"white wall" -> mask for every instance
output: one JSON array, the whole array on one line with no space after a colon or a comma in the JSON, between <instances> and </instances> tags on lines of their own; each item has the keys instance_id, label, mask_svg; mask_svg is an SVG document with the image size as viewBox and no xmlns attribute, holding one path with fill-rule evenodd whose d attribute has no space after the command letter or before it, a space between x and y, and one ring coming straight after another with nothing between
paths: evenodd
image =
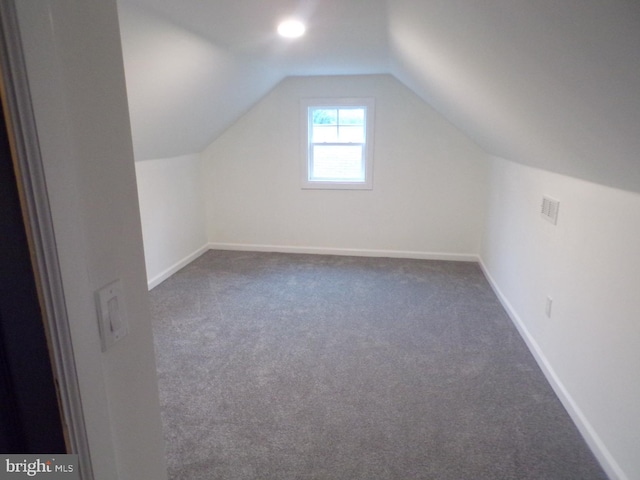
<instances>
[{"instance_id":1,"label":"white wall","mask_svg":"<svg viewBox=\"0 0 640 480\"><path fill-rule=\"evenodd\" d=\"M244 113L282 78L283 74L271 66L231 53L227 50L149 10L126 1L119 1L119 8L128 95L136 160L173 157L202 150L233 121Z\"/></svg>"},{"instance_id":2,"label":"white wall","mask_svg":"<svg viewBox=\"0 0 640 480\"><path fill-rule=\"evenodd\" d=\"M640 195L550 173L496 158L491 161L490 196L482 254L484 266L514 318L556 385L556 389L613 478L640 479L640 374L640 256L638 250L640 235ZM554 226L540 216L540 205L543 194L560 200L558 224ZM547 295L553 298L551 319L545 316L545 303Z\"/></svg>"},{"instance_id":3,"label":"white wall","mask_svg":"<svg viewBox=\"0 0 640 480\"><path fill-rule=\"evenodd\" d=\"M155 480L167 478L147 292L132 146L115 0L19 0L17 4L41 152L43 159L67 309L92 462L96 480ZM107 352L101 352L94 295L96 290L116 279L121 279L124 287L123 302L129 327L129 334Z\"/></svg>"},{"instance_id":4,"label":"white wall","mask_svg":"<svg viewBox=\"0 0 640 480\"><path fill-rule=\"evenodd\" d=\"M288 77L203 152L205 172L208 237L214 246L226 248L263 248L272 250L386 254L447 258L472 258L479 250L486 179L486 158L479 148L414 94L390 75L318 77ZM370 96L376 99L375 147L373 172L374 186L372 191L301 190L300 105L301 97Z\"/></svg>"},{"instance_id":5,"label":"white wall","mask_svg":"<svg viewBox=\"0 0 640 480\"><path fill-rule=\"evenodd\" d=\"M160 159L136 162L136 171L148 285L152 288L197 257L207 249L207 243L201 176L201 164L199 154L193 154L174 158Z\"/></svg>"}]
</instances>

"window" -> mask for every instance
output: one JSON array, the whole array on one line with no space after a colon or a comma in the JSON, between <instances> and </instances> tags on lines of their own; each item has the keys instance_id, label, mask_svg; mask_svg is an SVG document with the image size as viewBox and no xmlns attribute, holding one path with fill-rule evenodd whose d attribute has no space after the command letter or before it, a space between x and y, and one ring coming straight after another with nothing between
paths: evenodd
<instances>
[{"instance_id":1,"label":"window","mask_svg":"<svg viewBox=\"0 0 640 480\"><path fill-rule=\"evenodd\" d=\"M338 189L372 189L372 159L374 102L372 98L339 99L305 99L301 102L303 126L302 130L303 160L303 188Z\"/></svg>"}]
</instances>

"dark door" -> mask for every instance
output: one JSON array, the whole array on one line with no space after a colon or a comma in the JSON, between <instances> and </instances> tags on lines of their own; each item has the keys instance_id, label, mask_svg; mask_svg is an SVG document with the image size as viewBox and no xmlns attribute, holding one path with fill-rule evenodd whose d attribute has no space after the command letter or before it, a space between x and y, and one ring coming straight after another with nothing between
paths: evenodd
<instances>
[{"instance_id":1,"label":"dark door","mask_svg":"<svg viewBox=\"0 0 640 480\"><path fill-rule=\"evenodd\" d=\"M6 123L3 113L0 117L0 453L54 454L66 451L56 392L29 249L8 138Z\"/></svg>"}]
</instances>

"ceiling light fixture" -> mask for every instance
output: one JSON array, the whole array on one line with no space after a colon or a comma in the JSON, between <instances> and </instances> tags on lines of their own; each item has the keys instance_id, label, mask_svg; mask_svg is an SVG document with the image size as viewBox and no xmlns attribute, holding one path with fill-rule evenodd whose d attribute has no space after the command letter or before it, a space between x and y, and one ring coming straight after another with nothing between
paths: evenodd
<instances>
[{"instance_id":1,"label":"ceiling light fixture","mask_svg":"<svg viewBox=\"0 0 640 480\"><path fill-rule=\"evenodd\" d=\"M283 37L288 38L297 38L301 36L305 33L306 29L305 25L301 21L294 19L288 19L281 22L278 26L277 30L279 34Z\"/></svg>"}]
</instances>

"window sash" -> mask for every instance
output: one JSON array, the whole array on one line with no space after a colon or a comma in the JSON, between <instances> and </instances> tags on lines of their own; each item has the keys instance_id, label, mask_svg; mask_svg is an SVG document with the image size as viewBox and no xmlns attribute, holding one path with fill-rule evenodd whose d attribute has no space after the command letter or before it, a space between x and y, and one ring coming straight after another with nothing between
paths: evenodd
<instances>
[{"instance_id":1,"label":"window sash","mask_svg":"<svg viewBox=\"0 0 640 480\"><path fill-rule=\"evenodd\" d=\"M372 189L373 137L374 114L374 99L369 97L357 98L315 98L301 99L301 119L306 128L301 129L303 162L301 171L302 177L302 189L345 189L368 190Z\"/></svg>"},{"instance_id":2,"label":"window sash","mask_svg":"<svg viewBox=\"0 0 640 480\"><path fill-rule=\"evenodd\" d=\"M362 183L366 182L366 126L367 106L356 106L324 106L308 108L309 144L308 159L309 163L308 172L308 182L331 182ZM316 112L324 112L329 119L329 123L316 123ZM325 150L324 158L319 159L316 154L320 149ZM357 123L350 122L356 116Z\"/></svg>"}]
</instances>

